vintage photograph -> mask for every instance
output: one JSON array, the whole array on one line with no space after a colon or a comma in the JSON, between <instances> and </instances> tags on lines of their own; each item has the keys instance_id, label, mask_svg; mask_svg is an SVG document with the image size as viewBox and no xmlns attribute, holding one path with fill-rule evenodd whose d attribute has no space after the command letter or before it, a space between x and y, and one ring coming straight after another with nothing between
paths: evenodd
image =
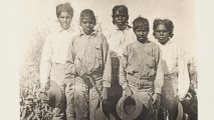
<instances>
[{"instance_id":1,"label":"vintage photograph","mask_svg":"<svg viewBox=\"0 0 214 120\"><path fill-rule=\"evenodd\" d=\"M198 120L198 74L196 52L196 2L192 0L185 1L171 0L83 0L33 0L25 3L28 16L26 16L29 30L27 34L27 40L23 40L22 51L22 57L20 63L19 88L20 120Z\"/></svg>"}]
</instances>

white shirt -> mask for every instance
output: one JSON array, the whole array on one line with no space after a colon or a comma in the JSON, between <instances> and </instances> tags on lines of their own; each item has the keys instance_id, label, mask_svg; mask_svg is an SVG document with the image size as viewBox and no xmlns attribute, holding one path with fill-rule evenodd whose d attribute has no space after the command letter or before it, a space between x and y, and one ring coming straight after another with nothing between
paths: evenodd
<instances>
[{"instance_id":1,"label":"white shirt","mask_svg":"<svg viewBox=\"0 0 214 120\"><path fill-rule=\"evenodd\" d=\"M133 31L133 29L127 26L124 30L122 30L116 29L116 28L110 31L107 36L107 40L109 44L110 51L112 52L112 51L118 55L116 56L122 56L123 51L127 45L135 41L136 39L136 37Z\"/></svg>"},{"instance_id":2,"label":"white shirt","mask_svg":"<svg viewBox=\"0 0 214 120\"><path fill-rule=\"evenodd\" d=\"M168 41L165 45L163 45L158 42L157 43L159 44L160 48L162 51L162 64L163 70L165 75L170 74L178 74L178 94L179 98L183 99L188 91L190 83L188 70L187 63L185 60L184 55L184 54L172 41Z\"/></svg>"},{"instance_id":3,"label":"white shirt","mask_svg":"<svg viewBox=\"0 0 214 120\"><path fill-rule=\"evenodd\" d=\"M49 81L51 67L53 62L56 63L65 64L67 57L69 45L71 41L74 31L70 28L66 30L65 30L60 27L55 31L48 35L46 39L43 47L41 59L40 66L40 79L41 83L45 83Z\"/></svg>"}]
</instances>

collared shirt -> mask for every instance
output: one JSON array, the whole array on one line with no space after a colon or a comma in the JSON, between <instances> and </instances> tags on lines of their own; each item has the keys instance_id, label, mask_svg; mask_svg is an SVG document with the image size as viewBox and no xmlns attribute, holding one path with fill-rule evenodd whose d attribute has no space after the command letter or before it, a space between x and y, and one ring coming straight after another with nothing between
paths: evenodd
<instances>
[{"instance_id":1,"label":"collared shirt","mask_svg":"<svg viewBox=\"0 0 214 120\"><path fill-rule=\"evenodd\" d=\"M178 96L183 99L188 91L190 83L189 78L188 70L187 66L187 62L185 61L184 54L171 40L164 45L158 43L162 52L162 63L165 76L166 75L177 75L178 89Z\"/></svg>"},{"instance_id":2,"label":"collared shirt","mask_svg":"<svg viewBox=\"0 0 214 120\"><path fill-rule=\"evenodd\" d=\"M135 41L136 39L136 37L134 33L132 28L128 26L123 30L118 30L120 29L116 28L112 30L108 33L107 38L109 45L111 54L113 54L117 56L122 56L122 53L126 46L131 43Z\"/></svg>"},{"instance_id":3,"label":"collared shirt","mask_svg":"<svg viewBox=\"0 0 214 120\"><path fill-rule=\"evenodd\" d=\"M69 45L71 41L71 39L73 35L74 31L70 28L66 30L65 30L60 27L57 28L57 29L52 32L52 33L48 35L46 39L43 47L41 59L40 66L40 78L41 83L45 83L49 81L52 64L53 63L65 64L67 56Z\"/></svg>"},{"instance_id":4,"label":"collared shirt","mask_svg":"<svg viewBox=\"0 0 214 120\"><path fill-rule=\"evenodd\" d=\"M87 70L86 70L88 74L94 75L98 77L102 77L103 81L103 86L106 87L110 87L111 83L111 65L109 51L109 46L107 42L106 38L104 35L97 31L95 31L90 34L91 35L86 35L85 33L81 32L74 37L70 46L67 63L68 67L66 70L66 74L68 78L70 74L71 75L75 75L75 67L81 66L80 65L80 64L84 66Z\"/></svg>"},{"instance_id":5,"label":"collared shirt","mask_svg":"<svg viewBox=\"0 0 214 120\"><path fill-rule=\"evenodd\" d=\"M127 84L134 83L138 84L141 79L142 79L146 80L146 84L150 85L149 87L150 90L153 86L153 81L154 83L154 89L155 93L161 93L162 87L164 82L164 78L162 68L162 66L160 62L161 56L161 51L158 45L153 42L149 41L145 42L146 43L141 43L137 41L136 41L128 45L127 45L127 46L123 53L123 55L121 59L120 72L120 84L123 86L127 86Z\"/></svg>"}]
</instances>

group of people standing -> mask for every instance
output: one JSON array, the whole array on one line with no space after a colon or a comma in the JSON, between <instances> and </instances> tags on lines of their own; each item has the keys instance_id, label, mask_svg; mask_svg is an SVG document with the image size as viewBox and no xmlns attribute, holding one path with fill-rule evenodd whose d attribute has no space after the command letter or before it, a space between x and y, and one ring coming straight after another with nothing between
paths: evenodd
<instances>
[{"instance_id":1,"label":"group of people standing","mask_svg":"<svg viewBox=\"0 0 214 120\"><path fill-rule=\"evenodd\" d=\"M60 88L64 97L53 109L53 120L94 120L96 116L95 111L100 105L100 103L112 102L113 107L112 111L116 112L116 106L119 99L123 96L130 97L134 95L142 102L143 106L141 113L135 120L154 120L154 108L160 105L168 111L169 120L175 120L178 104L185 96L189 88L189 78L187 66L183 54L175 44L170 40L173 36L173 30L174 26L172 21L167 19L155 19L153 23L153 35L157 42L152 42L147 37L150 29L148 19L141 17L137 17L133 22L133 27L129 26L128 22L129 18L128 9L125 5L117 5L112 8L112 22L116 27L106 35L94 29L96 23L96 19L94 11L90 9L85 9L80 12L80 21L81 31L77 32L73 31L70 26L73 16L74 11L69 2L56 6L56 15L59 21L60 25L59 29L49 35L46 39L43 47L40 68L40 79L41 85L40 89L41 99L45 96L49 97L47 91L51 86L51 82L55 82ZM121 119L119 116L117 119Z\"/></svg>"}]
</instances>

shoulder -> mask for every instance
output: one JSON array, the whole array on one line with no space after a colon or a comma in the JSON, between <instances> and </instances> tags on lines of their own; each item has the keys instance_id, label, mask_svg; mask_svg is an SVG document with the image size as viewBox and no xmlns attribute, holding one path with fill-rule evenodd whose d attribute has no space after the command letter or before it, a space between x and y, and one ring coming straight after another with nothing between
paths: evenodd
<instances>
[{"instance_id":1,"label":"shoulder","mask_svg":"<svg viewBox=\"0 0 214 120\"><path fill-rule=\"evenodd\" d=\"M160 48L158 44L156 42L150 41L150 43L149 43L152 47L160 49L158 48Z\"/></svg>"}]
</instances>

